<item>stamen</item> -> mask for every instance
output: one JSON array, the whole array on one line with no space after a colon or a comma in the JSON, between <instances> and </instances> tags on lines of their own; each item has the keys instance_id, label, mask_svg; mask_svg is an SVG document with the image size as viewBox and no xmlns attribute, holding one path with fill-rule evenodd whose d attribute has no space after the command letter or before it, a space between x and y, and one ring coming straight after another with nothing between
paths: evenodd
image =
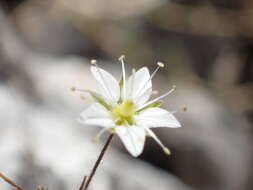
<instances>
[{"instance_id":1,"label":"stamen","mask_svg":"<svg viewBox=\"0 0 253 190\"><path fill-rule=\"evenodd\" d=\"M71 87L70 90L74 92L76 91L81 92L90 93L90 91L88 90L83 89L79 89L75 87Z\"/></svg>"},{"instance_id":2,"label":"stamen","mask_svg":"<svg viewBox=\"0 0 253 190\"><path fill-rule=\"evenodd\" d=\"M107 85L105 80L97 64L97 60L93 59L91 60L91 64L95 66L102 80L103 84L102 86L107 93L108 93L111 98L112 101L114 99L112 93L111 95L111 91L106 87L109 85Z\"/></svg>"},{"instance_id":3,"label":"stamen","mask_svg":"<svg viewBox=\"0 0 253 190\"><path fill-rule=\"evenodd\" d=\"M141 109L148 105L158 101L158 100L162 99L172 93L176 88L176 87L174 84L171 90L170 90L166 93L150 101L143 105L142 106L142 107L138 109Z\"/></svg>"},{"instance_id":4,"label":"stamen","mask_svg":"<svg viewBox=\"0 0 253 190\"><path fill-rule=\"evenodd\" d=\"M160 145L165 153L165 154L170 155L171 154L169 149L160 141L154 133L153 131L148 128L145 128L147 132L150 136L151 137Z\"/></svg>"},{"instance_id":5,"label":"stamen","mask_svg":"<svg viewBox=\"0 0 253 190\"><path fill-rule=\"evenodd\" d=\"M104 129L101 129L95 137L90 140L95 143L99 141L100 137L109 129L106 128L102 128Z\"/></svg>"},{"instance_id":6,"label":"stamen","mask_svg":"<svg viewBox=\"0 0 253 190\"><path fill-rule=\"evenodd\" d=\"M124 61L125 55L121 55L118 60L121 61L122 68L123 82L123 99L127 98L126 97L126 76L125 69L125 65Z\"/></svg>"},{"instance_id":7,"label":"stamen","mask_svg":"<svg viewBox=\"0 0 253 190\"><path fill-rule=\"evenodd\" d=\"M161 62L157 62L157 66L158 65L154 72L152 73L150 77L142 87L143 88L139 88L141 89L137 92L138 97L139 95L140 97L139 93L141 93L144 88L145 90L145 88L148 84L153 78L156 74L160 68L164 67L164 64Z\"/></svg>"}]
</instances>

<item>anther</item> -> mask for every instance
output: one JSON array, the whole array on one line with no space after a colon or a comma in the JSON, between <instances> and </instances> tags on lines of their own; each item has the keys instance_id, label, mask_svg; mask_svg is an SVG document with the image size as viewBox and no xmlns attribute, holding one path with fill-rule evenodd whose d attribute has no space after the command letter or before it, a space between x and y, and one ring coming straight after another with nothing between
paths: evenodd
<instances>
[{"instance_id":1,"label":"anther","mask_svg":"<svg viewBox=\"0 0 253 190\"><path fill-rule=\"evenodd\" d=\"M91 64L96 65L97 61L96 59L92 59L90 62Z\"/></svg>"},{"instance_id":2,"label":"anther","mask_svg":"<svg viewBox=\"0 0 253 190\"><path fill-rule=\"evenodd\" d=\"M75 87L71 87L70 89L72 92L76 91L76 88Z\"/></svg>"},{"instance_id":3,"label":"anther","mask_svg":"<svg viewBox=\"0 0 253 190\"><path fill-rule=\"evenodd\" d=\"M165 153L165 154L170 155L171 154L170 150L166 147L164 147L163 150Z\"/></svg>"},{"instance_id":4,"label":"anther","mask_svg":"<svg viewBox=\"0 0 253 190\"><path fill-rule=\"evenodd\" d=\"M160 62L157 62L157 65L160 67L164 67L165 66L164 63Z\"/></svg>"},{"instance_id":5,"label":"anther","mask_svg":"<svg viewBox=\"0 0 253 190\"><path fill-rule=\"evenodd\" d=\"M118 59L119 61L123 61L121 60L125 59L125 55L121 55Z\"/></svg>"}]
</instances>

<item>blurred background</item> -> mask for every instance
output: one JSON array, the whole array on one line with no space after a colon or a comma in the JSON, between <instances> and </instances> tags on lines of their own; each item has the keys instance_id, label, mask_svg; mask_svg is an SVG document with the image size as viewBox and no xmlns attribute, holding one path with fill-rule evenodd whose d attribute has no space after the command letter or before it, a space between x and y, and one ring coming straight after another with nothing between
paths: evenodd
<instances>
[{"instance_id":1,"label":"blurred background","mask_svg":"<svg viewBox=\"0 0 253 190\"><path fill-rule=\"evenodd\" d=\"M78 94L68 91L71 86L89 89L95 89L95 82L89 71L90 59L98 59L98 64L120 78L121 71L117 59L122 54L126 55L128 73L134 67L148 66L151 71L155 69L157 61L164 62L166 66L154 78L154 88L161 93L166 92L173 84L177 85L177 90L164 101L163 107L169 110L181 110L185 105L188 111L175 114L184 127L177 129L158 129L154 131L171 150L172 155L168 157L152 139L148 139L143 154L138 158L133 158L127 153L119 140L115 138L89 189L110 190L154 190L253 190L253 153L252 149L253 141L253 63L253 2L249 0L132 0L125 1L111 0L100 0L2 0L0 5L0 171L28 190L35 190L40 184L51 190L63 190L78 189L83 176L89 173L105 141L106 135L96 145L89 140L98 133L99 128L80 125L76 120L80 112L91 103L89 96L84 100L80 99ZM13 188L0 179L0 189L11 190Z\"/></svg>"}]
</instances>

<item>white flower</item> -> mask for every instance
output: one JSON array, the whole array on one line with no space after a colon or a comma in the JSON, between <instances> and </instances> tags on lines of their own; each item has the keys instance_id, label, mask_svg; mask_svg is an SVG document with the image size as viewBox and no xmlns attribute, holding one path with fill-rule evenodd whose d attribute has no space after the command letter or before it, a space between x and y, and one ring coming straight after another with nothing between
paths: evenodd
<instances>
[{"instance_id":1,"label":"white flower","mask_svg":"<svg viewBox=\"0 0 253 190\"><path fill-rule=\"evenodd\" d=\"M119 58L122 65L122 78L119 83L110 73L98 67L95 60L92 61L91 71L98 84L100 93L96 93L88 90L78 90L81 91L90 93L95 102L81 113L79 121L84 124L104 127L97 136L98 138L103 132L108 131L115 132L120 138L129 152L136 157L142 153L146 136L151 136L163 149L165 153L170 154L169 149L165 147L157 137L151 130L151 128L160 127L164 127L177 128L182 126L173 115L173 114L159 107L161 103L160 100L170 94L176 88L174 87L166 93L152 100L149 99L152 93L152 85L151 80L159 69L159 67L165 66L160 62L158 62L158 66L151 76L147 67L143 67L137 71L133 70L132 74L127 80L126 78L124 60L124 55ZM79 89L71 89L75 91Z\"/></svg>"}]
</instances>

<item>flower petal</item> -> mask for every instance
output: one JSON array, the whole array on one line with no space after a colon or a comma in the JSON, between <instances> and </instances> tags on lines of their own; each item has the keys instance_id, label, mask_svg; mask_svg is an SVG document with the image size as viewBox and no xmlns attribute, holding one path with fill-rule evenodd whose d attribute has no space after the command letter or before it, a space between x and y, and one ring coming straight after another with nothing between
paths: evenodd
<instances>
[{"instance_id":1,"label":"flower petal","mask_svg":"<svg viewBox=\"0 0 253 190\"><path fill-rule=\"evenodd\" d=\"M104 127L109 128L114 126L114 122L111 118L110 113L105 107L98 103L95 103L93 104L82 112L81 112L79 120L80 123L84 124L100 126Z\"/></svg>"},{"instance_id":2,"label":"flower petal","mask_svg":"<svg viewBox=\"0 0 253 190\"><path fill-rule=\"evenodd\" d=\"M126 85L126 98L124 99L129 99L134 101L137 106L137 107L143 104L149 99L152 92L152 84L150 79L150 75L149 71L147 67L143 67L136 72L131 75L128 79Z\"/></svg>"},{"instance_id":3,"label":"flower petal","mask_svg":"<svg viewBox=\"0 0 253 190\"><path fill-rule=\"evenodd\" d=\"M120 89L119 85L117 81L111 74L104 70L95 66L91 66L91 71L94 77L98 83L100 92L107 101L111 104L111 103L115 103L119 100L120 96Z\"/></svg>"},{"instance_id":4,"label":"flower petal","mask_svg":"<svg viewBox=\"0 0 253 190\"><path fill-rule=\"evenodd\" d=\"M142 152L144 147L145 141L145 129L135 126L127 126L129 127L122 126L118 126L114 128L116 132L117 133L124 144L125 148L128 150L131 155L135 157L139 156Z\"/></svg>"},{"instance_id":5,"label":"flower petal","mask_svg":"<svg viewBox=\"0 0 253 190\"><path fill-rule=\"evenodd\" d=\"M149 108L142 111L138 114L134 116L136 124L140 126L152 128L150 127L167 127L176 128L181 127L181 125L178 121L173 115L173 114L169 112L166 110L159 108Z\"/></svg>"}]
</instances>

